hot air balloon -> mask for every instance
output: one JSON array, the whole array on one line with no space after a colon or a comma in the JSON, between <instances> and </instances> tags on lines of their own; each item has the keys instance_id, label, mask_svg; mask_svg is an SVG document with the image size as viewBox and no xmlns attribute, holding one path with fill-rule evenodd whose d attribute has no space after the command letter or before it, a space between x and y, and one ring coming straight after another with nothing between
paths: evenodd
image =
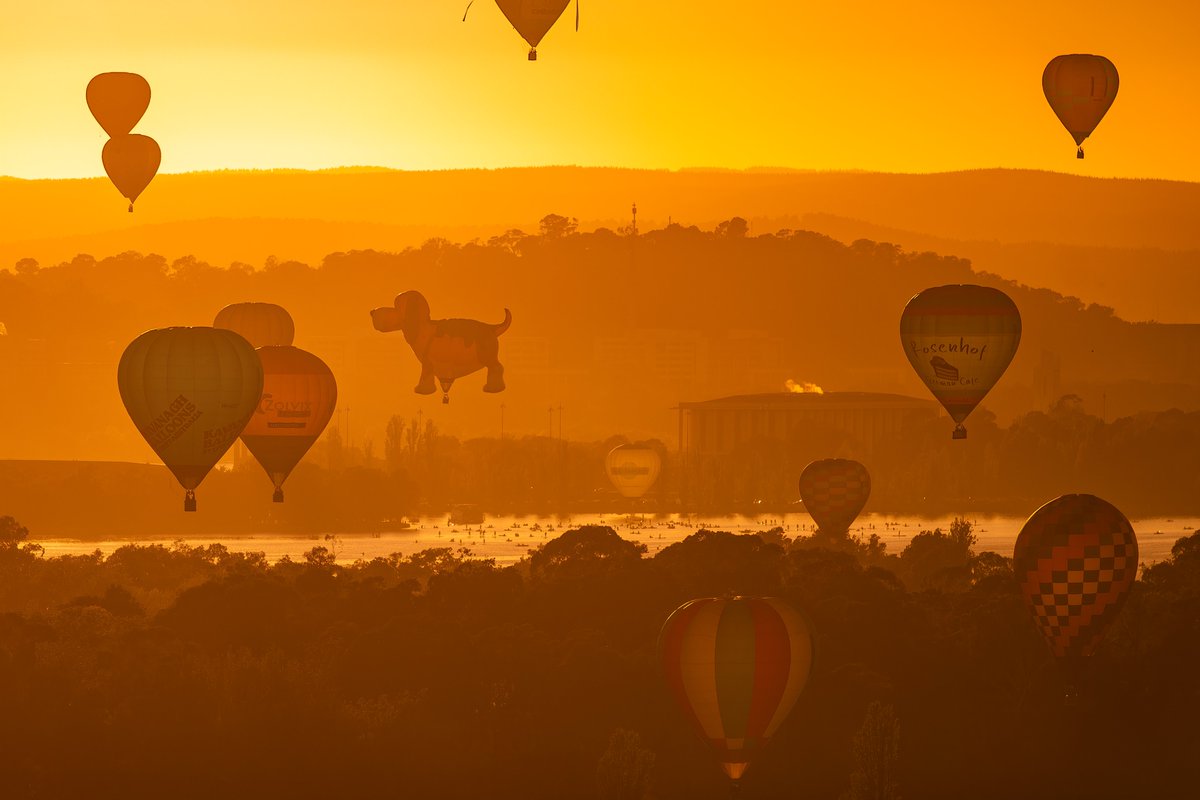
<instances>
[{"instance_id":1,"label":"hot air balloon","mask_svg":"<svg viewBox=\"0 0 1200 800\"><path fill-rule=\"evenodd\" d=\"M456 379L486 368L488 377L482 391L492 393L505 391L504 370L498 359L499 345L498 337L508 330L512 321L511 312L506 308L504 320L498 324L462 319L431 320L429 304L420 292L408 291L396 296L393 307L378 308L371 311L373 326L381 332L401 331L423 367L415 392L419 394L435 393L435 377L443 392L443 403L449 403L448 392Z\"/></svg>"},{"instance_id":2,"label":"hot air balloon","mask_svg":"<svg viewBox=\"0 0 1200 800\"><path fill-rule=\"evenodd\" d=\"M207 327L177 327L144 332L125 349L118 366L118 386L123 403L138 430L186 490L184 511L196 511L195 490L211 469L237 439L262 398L263 372L260 360L247 341L233 332Z\"/></svg>"},{"instance_id":3,"label":"hot air balloon","mask_svg":"<svg viewBox=\"0 0 1200 800\"><path fill-rule=\"evenodd\" d=\"M275 488L273 502L283 502L282 484L324 430L335 410L337 395L336 381L329 367L315 355L291 346L266 346L256 351L261 361L264 377L261 401L241 435L242 441L271 478Z\"/></svg>"},{"instance_id":4,"label":"hot air balloon","mask_svg":"<svg viewBox=\"0 0 1200 800\"><path fill-rule=\"evenodd\" d=\"M812 629L804 617L786 602L772 598L737 597L732 599L711 598L692 600L676 609L662 626L658 641L658 656L671 694L703 738L716 749L720 764L730 779L739 781L749 762L765 745L791 711L808 680L814 653Z\"/></svg>"},{"instance_id":5,"label":"hot air balloon","mask_svg":"<svg viewBox=\"0 0 1200 800\"><path fill-rule=\"evenodd\" d=\"M293 343L295 329L293 320L288 312L279 305L262 302L243 302L226 306L219 311L214 320L214 327L230 330L242 335L255 349L270 346L287 346Z\"/></svg>"},{"instance_id":6,"label":"hot air balloon","mask_svg":"<svg viewBox=\"0 0 1200 800\"><path fill-rule=\"evenodd\" d=\"M619 493L628 498L640 498L654 485L661 471L661 457L654 448L629 445L621 445L607 453L605 468L609 479Z\"/></svg>"},{"instance_id":7,"label":"hot air balloon","mask_svg":"<svg viewBox=\"0 0 1200 800\"><path fill-rule=\"evenodd\" d=\"M928 289L914 296L904 309L900 324L901 341L906 355L918 375L956 423L953 439L966 438L966 431L962 423L1004 373L1015 355L1020 341L1021 321L1018 309L1007 295L994 288L972 285L949 285Z\"/></svg>"},{"instance_id":8,"label":"hot air balloon","mask_svg":"<svg viewBox=\"0 0 1200 800\"><path fill-rule=\"evenodd\" d=\"M161 161L161 152L157 143L149 137L137 134L127 134L113 137L105 143L102 154L104 168L110 179L123 196L129 200L129 212L133 211L134 203L155 176Z\"/></svg>"},{"instance_id":9,"label":"hot air balloon","mask_svg":"<svg viewBox=\"0 0 1200 800\"><path fill-rule=\"evenodd\" d=\"M570 3L570 0L496 0L498 6L507 19L530 46L528 60L537 61L537 46L549 30L557 21ZM578 0L576 6L576 30L579 24ZM466 7L468 12L475 0L471 0ZM462 20L466 21L466 11Z\"/></svg>"},{"instance_id":10,"label":"hot air balloon","mask_svg":"<svg viewBox=\"0 0 1200 800\"><path fill-rule=\"evenodd\" d=\"M86 90L86 98L88 106L97 121L111 138L129 134L148 108L151 92L148 82L140 75L122 72L113 72L96 75L89 83Z\"/></svg>"},{"instance_id":11,"label":"hot air balloon","mask_svg":"<svg viewBox=\"0 0 1200 800\"><path fill-rule=\"evenodd\" d=\"M1119 77L1115 66L1106 57L1088 54L1059 55L1051 60L1043 72L1042 83L1045 96L1055 114L1073 138L1078 148L1077 158L1084 158L1083 141L1089 137L1111 107L1119 89Z\"/></svg>"},{"instance_id":12,"label":"hot air balloon","mask_svg":"<svg viewBox=\"0 0 1200 800\"><path fill-rule=\"evenodd\" d=\"M1136 577L1138 566L1138 542L1128 519L1110 503L1089 494L1064 495L1041 506L1025 523L1014 546L1013 571L1027 606L1039 631L1074 682L1084 659L1090 656L1117 615Z\"/></svg>"},{"instance_id":13,"label":"hot air balloon","mask_svg":"<svg viewBox=\"0 0 1200 800\"><path fill-rule=\"evenodd\" d=\"M825 459L812 462L805 467L799 480L799 490L804 506L823 533L840 534L847 532L865 505L870 494L871 484L870 475L864 466L857 461L844 459Z\"/></svg>"}]
</instances>

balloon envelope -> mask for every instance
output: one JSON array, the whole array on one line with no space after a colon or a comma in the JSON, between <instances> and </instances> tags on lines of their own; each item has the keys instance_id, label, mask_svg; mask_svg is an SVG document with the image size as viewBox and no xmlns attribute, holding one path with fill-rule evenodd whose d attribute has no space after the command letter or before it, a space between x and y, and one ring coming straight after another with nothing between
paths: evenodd
<instances>
[{"instance_id":1,"label":"balloon envelope","mask_svg":"<svg viewBox=\"0 0 1200 800\"><path fill-rule=\"evenodd\" d=\"M1055 114L1073 138L1077 146L1090 136L1112 105L1119 89L1119 76L1113 63L1103 56L1084 54L1059 55L1051 60L1044 70L1042 81L1045 96Z\"/></svg>"},{"instance_id":2,"label":"balloon envelope","mask_svg":"<svg viewBox=\"0 0 1200 800\"><path fill-rule=\"evenodd\" d=\"M276 502L282 502L282 485L290 473L323 432L333 414L337 400L336 380L328 366L315 355L291 346L268 346L256 350L262 364L264 377L261 401L241 434L242 441L266 471L276 489Z\"/></svg>"},{"instance_id":3,"label":"balloon envelope","mask_svg":"<svg viewBox=\"0 0 1200 800\"><path fill-rule=\"evenodd\" d=\"M545 35L561 16L569 4L571 0L497 0L497 5L513 26L532 48L536 48Z\"/></svg>"},{"instance_id":4,"label":"balloon envelope","mask_svg":"<svg viewBox=\"0 0 1200 800\"><path fill-rule=\"evenodd\" d=\"M86 90L86 98L89 109L97 121L111 138L129 134L148 108L151 92L148 82L140 75L122 72L113 72L96 75L89 83Z\"/></svg>"},{"instance_id":5,"label":"balloon envelope","mask_svg":"<svg viewBox=\"0 0 1200 800\"><path fill-rule=\"evenodd\" d=\"M1007 295L994 288L972 285L949 285L928 289L914 296L904 310L900 324L901 341L907 357L918 375L957 424L955 438L966 437L962 423L1004 373L1017 351L1021 334L1021 320L1019 310Z\"/></svg>"},{"instance_id":6,"label":"balloon envelope","mask_svg":"<svg viewBox=\"0 0 1200 800\"><path fill-rule=\"evenodd\" d=\"M701 735L717 750L718 758L727 775L735 781L742 776L750 759L764 746L790 712L808 680L813 658L813 634L805 618L787 603L778 599L740 597L731 599L708 598L689 601L674 611L663 625L658 640L659 660L673 697Z\"/></svg>"},{"instance_id":7,"label":"balloon envelope","mask_svg":"<svg viewBox=\"0 0 1200 800\"><path fill-rule=\"evenodd\" d=\"M1120 511L1107 502L1090 494L1064 495L1042 506L1028 519L1018 537L1013 554L1013 571L1030 614L1055 655L1069 665L1091 654L1118 613L1136 576L1138 565L1138 543L1130 523Z\"/></svg>"},{"instance_id":8,"label":"balloon envelope","mask_svg":"<svg viewBox=\"0 0 1200 800\"><path fill-rule=\"evenodd\" d=\"M842 533L848 530L862 510L870 495L871 481L866 469L860 462L844 459L825 459L812 462L804 468L799 481L799 490L806 509L823 533Z\"/></svg>"},{"instance_id":9,"label":"balloon envelope","mask_svg":"<svg viewBox=\"0 0 1200 800\"><path fill-rule=\"evenodd\" d=\"M133 208L133 204L155 176L161 163L161 152L157 143L149 137L137 134L115 136L105 143L102 154L104 168L111 181L130 202L130 212Z\"/></svg>"},{"instance_id":10,"label":"balloon envelope","mask_svg":"<svg viewBox=\"0 0 1200 800\"><path fill-rule=\"evenodd\" d=\"M293 320L288 312L277 304L258 302L244 302L228 305L220 310L214 320L214 327L230 330L240 334L256 349L271 346L287 346L293 343L295 330Z\"/></svg>"},{"instance_id":11,"label":"balloon envelope","mask_svg":"<svg viewBox=\"0 0 1200 800\"><path fill-rule=\"evenodd\" d=\"M190 495L238 437L261 399L264 373L259 359L246 340L229 331L203 327L150 330L133 341L125 350L118 365L118 385L123 404L142 435Z\"/></svg>"},{"instance_id":12,"label":"balloon envelope","mask_svg":"<svg viewBox=\"0 0 1200 800\"><path fill-rule=\"evenodd\" d=\"M606 457L606 472L611 483L624 497L635 498L643 496L656 482L661 471L661 458L658 452L652 448L627 445L621 445L610 451Z\"/></svg>"}]
</instances>

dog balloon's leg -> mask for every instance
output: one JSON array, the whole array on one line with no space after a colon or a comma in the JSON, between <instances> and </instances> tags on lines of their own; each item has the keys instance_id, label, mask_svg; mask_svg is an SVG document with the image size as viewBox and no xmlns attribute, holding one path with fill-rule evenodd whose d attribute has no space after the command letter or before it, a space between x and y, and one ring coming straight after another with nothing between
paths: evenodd
<instances>
[{"instance_id":1,"label":"dog balloon's leg","mask_svg":"<svg viewBox=\"0 0 1200 800\"><path fill-rule=\"evenodd\" d=\"M436 390L434 382L434 375L430 367L423 365L419 381L414 391L419 394L433 394Z\"/></svg>"},{"instance_id":2,"label":"dog balloon's leg","mask_svg":"<svg viewBox=\"0 0 1200 800\"><path fill-rule=\"evenodd\" d=\"M505 390L505 385L503 377L504 371L503 367L498 361L487 367L487 379L483 391L489 393L497 393Z\"/></svg>"}]
</instances>

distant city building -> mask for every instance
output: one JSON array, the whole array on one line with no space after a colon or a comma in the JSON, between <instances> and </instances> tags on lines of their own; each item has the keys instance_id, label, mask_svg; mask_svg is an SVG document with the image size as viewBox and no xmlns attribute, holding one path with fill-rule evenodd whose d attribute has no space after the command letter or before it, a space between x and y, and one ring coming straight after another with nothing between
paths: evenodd
<instances>
[{"instance_id":1,"label":"distant city building","mask_svg":"<svg viewBox=\"0 0 1200 800\"><path fill-rule=\"evenodd\" d=\"M710 493L712 484L738 479L729 468L741 450L773 442L785 445L805 436L839 434L845 437L850 453L828 453L832 456L870 457L880 441L897 433L908 423L936 418L940 410L934 402L895 394L848 392L820 393L818 386L811 390L735 396L698 402L680 402L679 407L679 443L683 473L681 485L683 503L687 506L689 490Z\"/></svg>"}]
</instances>

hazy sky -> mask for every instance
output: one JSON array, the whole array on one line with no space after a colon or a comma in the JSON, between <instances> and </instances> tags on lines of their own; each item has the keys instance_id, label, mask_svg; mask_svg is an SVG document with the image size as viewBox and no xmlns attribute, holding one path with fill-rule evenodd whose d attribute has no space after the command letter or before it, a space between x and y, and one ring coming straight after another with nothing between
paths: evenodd
<instances>
[{"instance_id":1,"label":"hazy sky","mask_svg":"<svg viewBox=\"0 0 1200 800\"><path fill-rule=\"evenodd\" d=\"M525 61L526 46L490 0L479 0L463 24L464 0L215 0L187 3L138 0L33 0L16 9L6 2L0 35L0 174L32 177L99 176L103 133L85 108L84 89L93 73L135 70L150 79L155 99L136 131L155 137L163 147L163 170L374 165L412 169L557 164L663 167L709 166L924 171L993 166L1034 167L1090 174L1200 179L1200 150L1191 142L1200 121L1200 3L1188 0L1071 4L1024 0L1002 3L932 2L782 2L770 0L584 0L580 32L573 31L574 6L545 39L537 64ZM1120 70L1122 90L1081 161L1041 95L1040 74L1051 56L1089 51L1110 57Z\"/></svg>"}]
</instances>

